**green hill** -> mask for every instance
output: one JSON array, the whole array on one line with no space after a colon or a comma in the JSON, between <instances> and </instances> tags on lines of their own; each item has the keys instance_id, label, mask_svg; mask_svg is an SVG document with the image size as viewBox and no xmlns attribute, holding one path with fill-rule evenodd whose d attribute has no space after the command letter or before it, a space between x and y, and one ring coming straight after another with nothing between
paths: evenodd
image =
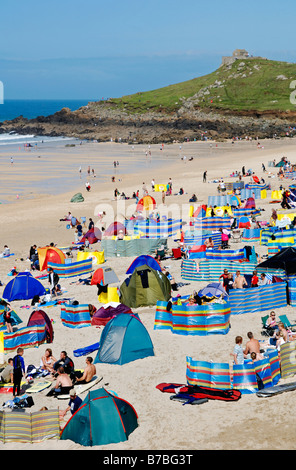
<instances>
[{"instance_id":1,"label":"green hill","mask_svg":"<svg viewBox=\"0 0 296 470\"><path fill-rule=\"evenodd\" d=\"M232 65L224 65L210 74L187 81L150 91L133 94L109 100L109 105L133 113L142 113L156 111L166 113L171 113L176 111L184 105L189 106L193 109L200 109L227 110L243 112L252 111L283 111L296 111L296 106L290 102L290 96L293 90L290 86L292 80L296 79L296 64L257 58L251 59L236 60Z\"/></svg>"}]
</instances>

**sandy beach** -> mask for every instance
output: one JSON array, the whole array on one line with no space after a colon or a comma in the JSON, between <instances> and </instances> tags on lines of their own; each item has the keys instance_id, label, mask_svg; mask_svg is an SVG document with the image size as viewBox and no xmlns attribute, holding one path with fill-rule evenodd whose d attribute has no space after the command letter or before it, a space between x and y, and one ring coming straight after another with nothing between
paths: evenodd
<instances>
[{"instance_id":1,"label":"sandy beach","mask_svg":"<svg viewBox=\"0 0 296 470\"><path fill-rule=\"evenodd\" d=\"M70 247L74 241L74 229L66 229L65 221L60 221L69 211L78 218L92 218L100 229L103 224L98 221L97 214L101 209L107 211L103 223L108 226L115 214L119 220L136 205L133 199L114 201L114 188L131 197L133 192L139 190L141 195L144 182L150 192L152 178L158 183L166 183L172 178L173 194L167 197L163 208L160 192L153 192L160 213L179 209L183 221L189 222L189 199L194 192L198 199L195 207L207 203L208 196L217 194L217 183L211 182L222 177L226 182L237 181L229 176L232 171L251 168L259 178L263 176L272 189L279 189L280 181L274 168L268 167L268 161L278 161L284 156L295 164L295 139L263 140L258 148L256 141L218 142L191 142L179 144L151 145L131 145L115 143L75 143L75 147L65 147L65 143L40 145L29 151L20 146L0 148L0 171L1 175L0 208L1 219L0 234L0 250L7 244L14 255L0 261L0 279L5 286L10 280L8 274L14 266L19 272L31 268L27 259L31 245L43 246L53 242L59 247ZM248 450L295 449L295 426L291 418L296 392L290 392L267 399L259 398L254 394L245 395L237 402L210 401L200 406L182 406L154 388L161 382L186 383L186 355L202 361L230 362L236 336L241 335L245 346L248 331L252 331L257 339L261 339L261 314L237 315L231 319L231 329L227 335L192 336L175 335L168 331L154 331L155 306L135 309L150 334L156 355L120 366L97 365L97 373L103 376L101 384L132 404L138 414L139 426L129 437L128 441L101 447L85 448L71 441L50 440L35 445L23 444L2 446L3 450L146 450ZM63 349L73 358L73 350L99 342L102 328L91 327L74 329L63 326L60 319L60 307L51 307L45 311L53 321L54 341L51 345L43 344L38 348L25 349L24 358L26 366L32 364L38 366L42 355L47 347L51 347L57 359ZM82 304L91 303L99 307L96 286L75 285L73 278L61 280L64 296L77 299ZM43 406L65 409L68 403L46 396L47 390L33 395L34 405L29 411L39 410ZM107 258L105 263L116 271L121 283L125 278L125 273L133 258ZM23 321L20 327L25 326L32 311L29 301L13 301L12 306ZM255 201L262 210L258 220L269 220L273 207L283 214L279 204L270 204L270 195L265 199ZM167 259L161 263L167 267L177 282L181 282L181 260ZM206 286L207 282L188 282L178 290L182 296ZM296 318L295 308L288 306L275 314L286 313L293 323ZM84 203L70 203L71 198L78 191L84 195ZM85 368L84 356L74 359L76 368ZM265 256L267 248L256 243L256 252ZM230 245L233 250L244 247L243 243ZM207 183L202 183L202 174L207 169ZM1 395L2 402L11 399L13 395ZM85 184L88 179L91 185L90 193L86 191ZM171 248L177 244L170 238L167 246ZM91 250L100 250L99 244L91 245ZM182 196L176 195L181 187L185 190ZM113 161L118 161L119 165L114 172ZM283 185L287 188L292 180L285 180ZM262 162L267 170L263 175ZM111 182L111 176L115 176L115 183ZM45 279L43 285L49 287Z\"/></svg>"}]
</instances>

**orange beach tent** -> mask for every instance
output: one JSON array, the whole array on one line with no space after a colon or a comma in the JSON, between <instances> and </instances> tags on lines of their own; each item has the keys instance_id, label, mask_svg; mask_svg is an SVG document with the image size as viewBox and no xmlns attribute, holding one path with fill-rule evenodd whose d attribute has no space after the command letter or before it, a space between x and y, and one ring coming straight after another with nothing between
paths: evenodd
<instances>
[{"instance_id":1,"label":"orange beach tent","mask_svg":"<svg viewBox=\"0 0 296 470\"><path fill-rule=\"evenodd\" d=\"M63 252L59 249L55 247L47 246L45 247L39 248L37 249L39 261L40 268L40 272L48 268L47 267L48 262L60 264L64 264L65 262L65 256Z\"/></svg>"},{"instance_id":2,"label":"orange beach tent","mask_svg":"<svg viewBox=\"0 0 296 470\"><path fill-rule=\"evenodd\" d=\"M140 199L137 205L136 210L139 211L146 211L144 210L150 211L156 208L156 202L154 198L152 196L148 195Z\"/></svg>"}]
</instances>

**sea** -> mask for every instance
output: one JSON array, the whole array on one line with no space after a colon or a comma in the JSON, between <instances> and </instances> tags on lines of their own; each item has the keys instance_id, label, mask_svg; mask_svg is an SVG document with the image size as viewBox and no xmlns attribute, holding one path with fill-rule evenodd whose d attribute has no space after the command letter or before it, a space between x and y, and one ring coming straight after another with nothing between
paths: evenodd
<instances>
[{"instance_id":1,"label":"sea","mask_svg":"<svg viewBox=\"0 0 296 470\"><path fill-rule=\"evenodd\" d=\"M31 100L21 99L23 100L6 99L3 104L0 104L0 122L14 119L20 116L28 119L32 119L41 116L47 116L51 115L65 107L68 107L72 112L83 106L86 106L91 99L77 100L73 99L57 100ZM56 141L62 139L64 136L51 138L49 137L43 137L31 135L19 135L15 133L11 133L9 134L0 134L0 145L26 144L33 141L36 142L44 140L51 141Z\"/></svg>"}]
</instances>

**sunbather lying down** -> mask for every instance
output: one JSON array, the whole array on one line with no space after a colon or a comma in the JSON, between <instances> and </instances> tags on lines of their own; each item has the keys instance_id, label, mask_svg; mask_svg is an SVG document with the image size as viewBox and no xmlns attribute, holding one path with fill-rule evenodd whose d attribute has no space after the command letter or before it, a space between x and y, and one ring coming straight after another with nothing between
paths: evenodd
<instances>
[{"instance_id":1,"label":"sunbather lying down","mask_svg":"<svg viewBox=\"0 0 296 470\"><path fill-rule=\"evenodd\" d=\"M186 302L187 305L195 305L195 304L199 305L203 305L211 303L215 303L223 301L222 297L211 296L211 297L205 295L201 296L200 296L196 293L191 296L190 297Z\"/></svg>"},{"instance_id":2,"label":"sunbather lying down","mask_svg":"<svg viewBox=\"0 0 296 470\"><path fill-rule=\"evenodd\" d=\"M71 283L71 284L80 285L90 285L91 279L91 277L85 279L81 278L80 278L76 281Z\"/></svg>"}]
</instances>

